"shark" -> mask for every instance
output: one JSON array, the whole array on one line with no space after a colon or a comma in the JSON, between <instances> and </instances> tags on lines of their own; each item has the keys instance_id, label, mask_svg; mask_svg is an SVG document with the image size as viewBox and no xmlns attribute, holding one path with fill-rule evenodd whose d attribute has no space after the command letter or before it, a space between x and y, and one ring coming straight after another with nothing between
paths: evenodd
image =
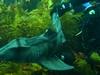
<instances>
[{"instance_id":1,"label":"shark","mask_svg":"<svg viewBox=\"0 0 100 75\"><path fill-rule=\"evenodd\" d=\"M43 66L52 70L69 70L74 68L74 66L66 64L64 62L58 58L56 54L59 49L59 48L66 40L63 33L61 26L60 18L59 17L58 13L54 13L51 17L52 24L45 32L40 35L33 37L29 38L25 38L21 37L14 39L4 46L0 48L0 60L4 60L9 61L18 62L33 63L37 63Z\"/></svg>"}]
</instances>

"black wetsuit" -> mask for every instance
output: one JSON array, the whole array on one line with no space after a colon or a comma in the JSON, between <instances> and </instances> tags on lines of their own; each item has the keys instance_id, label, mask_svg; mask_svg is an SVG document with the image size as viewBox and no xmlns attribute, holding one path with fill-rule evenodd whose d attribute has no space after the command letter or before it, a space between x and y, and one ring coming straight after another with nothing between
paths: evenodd
<instances>
[{"instance_id":1,"label":"black wetsuit","mask_svg":"<svg viewBox=\"0 0 100 75\"><path fill-rule=\"evenodd\" d=\"M85 25L83 25L83 27L82 32L83 30L82 35L80 38L84 38L85 39L81 41L83 41L82 44L83 44L85 48L84 53L86 53L87 56L85 57L88 57L92 54L90 53L96 52L100 54L100 49L99 51L100 47L100 4L94 7L89 10L87 10L85 14L87 15L84 15L85 19L87 19ZM65 3L60 4L62 5L55 6L51 12L50 13L52 16L52 13L57 11L59 14L59 16L61 16L67 11L73 8L74 7L80 6L80 5L90 1L93 1L91 0L69 0L69 2ZM66 53L62 52L58 52L57 54L59 58L61 58L64 62L68 64L72 64L75 59L75 56L74 58L73 54ZM88 13L91 9L95 10L95 15L89 15ZM88 61L88 58L85 59ZM98 0L96 1L100 1L100 0Z\"/></svg>"},{"instance_id":2,"label":"black wetsuit","mask_svg":"<svg viewBox=\"0 0 100 75\"><path fill-rule=\"evenodd\" d=\"M59 14L59 16L61 16L67 11L68 11L74 7L76 7L87 2L91 1L92 0L70 0L66 3L63 3L60 5L54 7L50 13L51 15L55 12L58 12Z\"/></svg>"}]
</instances>

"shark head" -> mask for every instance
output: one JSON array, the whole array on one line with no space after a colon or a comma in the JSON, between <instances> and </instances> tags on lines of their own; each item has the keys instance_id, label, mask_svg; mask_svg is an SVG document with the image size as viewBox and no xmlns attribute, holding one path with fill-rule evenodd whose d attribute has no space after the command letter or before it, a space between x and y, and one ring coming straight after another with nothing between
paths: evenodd
<instances>
[{"instance_id":1,"label":"shark head","mask_svg":"<svg viewBox=\"0 0 100 75\"><path fill-rule=\"evenodd\" d=\"M60 20L58 14L56 13L55 12L52 16L52 25L42 34L38 36L30 38L18 38L13 40L6 45L4 47L0 48L0 58L1 58L8 61L8 60L18 62L36 62L42 65L47 68L54 70L69 70L74 68L75 67L66 64L56 56L56 53L61 45L61 44L65 42L66 40L62 31L61 26Z\"/></svg>"}]
</instances>

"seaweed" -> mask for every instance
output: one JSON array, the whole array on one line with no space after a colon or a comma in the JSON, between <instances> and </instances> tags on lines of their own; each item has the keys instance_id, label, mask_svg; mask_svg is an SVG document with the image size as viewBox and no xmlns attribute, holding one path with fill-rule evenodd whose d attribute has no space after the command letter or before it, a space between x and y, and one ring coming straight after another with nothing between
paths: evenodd
<instances>
[{"instance_id":1,"label":"seaweed","mask_svg":"<svg viewBox=\"0 0 100 75\"><path fill-rule=\"evenodd\" d=\"M74 70L79 73L81 74L79 75L99 75L100 73L99 74L100 65L99 67L100 64L97 63L100 63L99 60L100 56L96 53L94 52L88 59L88 61L84 59L85 55L85 54L81 52L75 53L77 52L72 51L74 54L76 59L73 63L73 64L75 67L75 69ZM88 62L92 61L91 62L91 63ZM89 59L90 59L90 60L89 61Z\"/></svg>"},{"instance_id":2,"label":"seaweed","mask_svg":"<svg viewBox=\"0 0 100 75\"><path fill-rule=\"evenodd\" d=\"M0 75L33 75L31 74L38 75L46 75L44 73L48 72L49 69L42 68L41 66L35 63L30 63L32 64L28 63L20 63L8 62L2 61L1 63L0 61L1 66L0 64Z\"/></svg>"},{"instance_id":3,"label":"seaweed","mask_svg":"<svg viewBox=\"0 0 100 75\"><path fill-rule=\"evenodd\" d=\"M35 9L29 12L28 11L23 9L22 7L23 5L21 3L17 4L19 3L14 3L8 6L7 6L3 3L2 2L0 6L1 10L1 14L0 12L1 16L0 29L4 29L0 32L1 34L0 38L1 37L2 38L1 42L5 42L5 44L12 40L13 39L19 37L30 37L34 36L39 35L45 31L49 25L51 25L50 17L49 13L50 9L46 9L47 6L44 6L43 2L41 2L41 9L38 5L37 9ZM6 42L4 41L2 40L6 40ZM8 33L5 33L6 32Z\"/></svg>"},{"instance_id":4,"label":"seaweed","mask_svg":"<svg viewBox=\"0 0 100 75\"><path fill-rule=\"evenodd\" d=\"M47 8L47 4L45 7L43 3L43 2L38 3L41 4L41 7L37 6L37 9L35 9L29 12L30 11L24 10L25 9L21 6L24 6L20 3L13 3L7 6L5 5L4 1L0 1L0 17L1 15L0 20L1 18L0 25L0 31L1 29L0 34L1 34L0 37L0 45L1 47L8 43L10 41L14 39L14 38L23 37L32 37L38 35L39 35L45 31L51 24L49 12L50 12L49 5L47 10L46 6ZM23 63L19 63L7 61L1 61L0 64L0 75L46 75L46 74L50 75L49 70L52 74L52 71L48 69L46 69L35 63L27 63L29 64Z\"/></svg>"},{"instance_id":5,"label":"seaweed","mask_svg":"<svg viewBox=\"0 0 100 75\"><path fill-rule=\"evenodd\" d=\"M80 46L81 44L80 45L81 41L81 37L78 36L82 35L80 33L77 37L76 34L80 32L82 28L81 27L84 22L83 18L82 17L83 12L82 12L75 14L74 15L73 10L71 10L67 12L61 17L62 29L64 33L66 40L66 41L62 47L61 46L61 50L64 50L68 52L69 51L73 50L77 52L80 51Z\"/></svg>"}]
</instances>

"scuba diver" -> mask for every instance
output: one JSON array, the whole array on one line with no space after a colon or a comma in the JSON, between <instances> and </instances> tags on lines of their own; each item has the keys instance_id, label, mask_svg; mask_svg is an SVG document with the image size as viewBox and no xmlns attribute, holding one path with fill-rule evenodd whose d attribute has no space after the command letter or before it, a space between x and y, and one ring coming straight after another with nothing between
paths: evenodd
<instances>
[{"instance_id":1,"label":"scuba diver","mask_svg":"<svg viewBox=\"0 0 100 75\"><path fill-rule=\"evenodd\" d=\"M68 11L75 8L76 7L80 6L81 4L83 8L84 6L85 8L86 9L82 8L84 9L84 15L82 16L85 22L85 24L83 24L82 28L79 35L81 35L80 39L81 37L82 50L83 48L82 52L85 54L84 58L87 62L92 63L90 57L91 56L95 53L98 53L96 54L100 55L100 4L99 4L92 6L93 5L88 2L92 1L94 0L70 0L67 2L60 3L62 4L60 5L53 6L55 7L51 10L50 15L52 15L52 13L57 12L58 12L60 17ZM75 55L74 57L73 53L58 52L57 54L59 58L65 62L67 64L68 64L72 65L75 60ZM100 0L95 0L93 1L100 2ZM99 58L97 62L100 64Z\"/></svg>"}]
</instances>

